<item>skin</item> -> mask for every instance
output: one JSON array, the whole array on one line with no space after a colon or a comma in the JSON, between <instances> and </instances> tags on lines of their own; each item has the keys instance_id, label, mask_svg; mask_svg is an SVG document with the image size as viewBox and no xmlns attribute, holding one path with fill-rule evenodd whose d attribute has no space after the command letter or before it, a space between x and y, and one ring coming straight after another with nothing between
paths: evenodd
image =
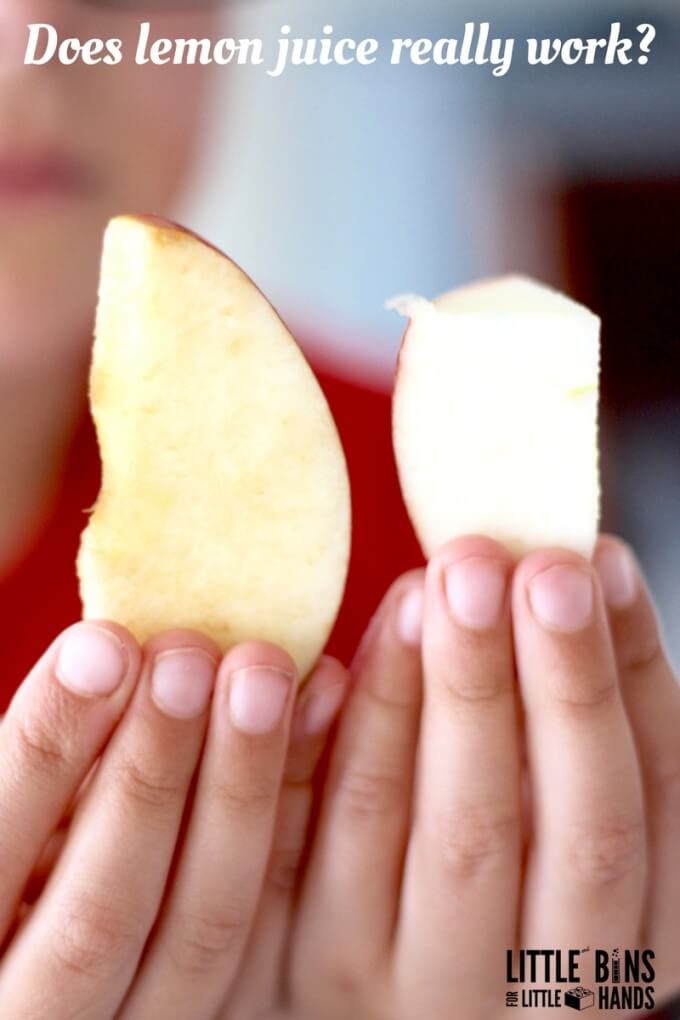
<instances>
[{"instance_id":1,"label":"skin","mask_svg":"<svg viewBox=\"0 0 680 1020\"><path fill-rule=\"evenodd\" d=\"M222 660L211 641L191 631L162 634L141 649L123 628L101 622L96 628L113 636L124 664L115 690L103 697L85 697L62 683L59 654L70 633L63 634L45 653L16 695L0 727L0 760L5 778L0 791L0 941L5 941L0 970L0 1004L5 1016L45 1016L45 1002L51 1017L151 1015L145 1002L202 1016L197 996L218 1005L235 980L251 937L256 948L281 939L291 908L291 882L303 847L311 797L311 783L329 728L345 694L347 674L333 659L322 658L297 701L293 661L281 650L256 642L234 648ZM239 729L230 710L229 688L248 666L269 667L288 680L285 707L276 723L260 733ZM154 661L180 651L186 658L185 685L189 691L208 664L211 681L203 703L181 718L160 707L149 679ZM264 889L260 915L255 914Z\"/></svg>"},{"instance_id":2,"label":"skin","mask_svg":"<svg viewBox=\"0 0 680 1020\"><path fill-rule=\"evenodd\" d=\"M401 579L388 596L358 658L352 694L343 717L325 791L321 821L303 891L291 981L306 1016L404 1017L461 1015L472 1020L505 1016L505 952L512 947L642 947L656 950L656 1002L677 989L680 824L678 820L680 691L661 647L653 606L636 568L633 594L623 602L610 590L607 604L599 575L608 556L626 549L617 539L601 538L593 566L568 551L544 550L529 556L514 569L504 550L486 538L460 539L436 554L424 575ZM474 630L454 622L445 600L443 578L452 563L489 560L507 568L507 591L495 625ZM593 585L593 613L587 625L570 633L544 626L531 611L527 587L539 576L566 600L563 565L574 567ZM424 591L422 658L399 647L399 605L407 590ZM592 954L581 957L580 980L589 987Z\"/></svg>"},{"instance_id":3,"label":"skin","mask_svg":"<svg viewBox=\"0 0 680 1020\"><path fill-rule=\"evenodd\" d=\"M57 663L69 634L60 635L27 677L0 726L0 1012L4 1016L138 1019L154 1015L216 1020L451 1017L453 1011L469 1020L503 1016L504 952L513 945L644 945L656 949L658 998L676 988L679 816L678 691L659 645L653 609L638 574L632 600L606 606L592 567L561 551L541 551L513 569L505 552L486 539L470 537L441 550L426 571L398 579L372 622L351 671L324 657L297 698L291 662L282 650L258 643L233 648L224 659L203 635L180 631L159 636L142 649L117 625L101 621L96 630L111 636L123 659L114 689L86 696L65 685ZM61 36L136 38L140 12L102 11L67 0L0 0L0 157L51 147L77 164L79 186L67 194L0 200L0 477L12 479L0 508L0 574L29 542L51 494L82 404L101 233L108 216L130 207L169 215L189 172L207 82L196 69L22 67L26 18L55 24ZM539 625L525 596L530 579L568 562L594 581L594 614L587 627L567 634ZM491 627L460 626L443 603L442 572L456 560L498 564L506 577L501 616ZM271 666L288 689L281 718L260 733L238 729L228 697L247 665ZM179 717L153 698L152 664L172 651L192 656L179 691L186 711ZM211 34L212 14L154 12L154 30L165 37ZM334 738L328 734L348 689L351 693ZM80 656L80 669L91 677L95 664ZM598 555L617 542L603 538Z\"/></svg>"},{"instance_id":4,"label":"skin","mask_svg":"<svg viewBox=\"0 0 680 1020\"><path fill-rule=\"evenodd\" d=\"M220 662L215 647L198 633L177 632L154 639L142 650L124 630L103 622L95 626L116 636L127 656L118 687L104 697L82 697L62 684L58 655L67 634L56 641L21 687L0 730L0 773L11 778L0 788L0 931L7 939L0 974L0 1001L8 1015L40 1016L47 1001L51 1017L144 1018L157 1011L181 1020L294 1020L364 1018L450 1017L454 1008L471 1020L505 1016L505 951L516 946L654 948L656 1002L678 989L678 813L680 690L662 651L652 603L636 567L633 588L622 602L606 568L607 556L631 553L615 538L601 538L593 565L565 550L542 550L515 566L503 548L481 536L447 545L426 568L398 579L370 624L350 673L324 657L295 705L293 663L280 649L257 643L236 647ZM229 691L245 665L269 665L289 675L290 688L280 720L263 733L239 732L229 706ZM182 719L161 710L150 685L150 664L178 648L212 667L205 703ZM492 623L472 626L455 620L446 599L446 575L458 565L492 567L504 578L500 611ZM592 611L585 625L567 630L545 625L533 609L529 591L537 580L565 604L573 595L566 570L574 570L592 589ZM326 767L314 780L329 728L349 690ZM592 984L591 955L580 961L580 981ZM40 852L61 819L62 833L51 853ZM27 879L31 904L20 904ZM486 604L478 593L477 618Z\"/></svg>"}]
</instances>

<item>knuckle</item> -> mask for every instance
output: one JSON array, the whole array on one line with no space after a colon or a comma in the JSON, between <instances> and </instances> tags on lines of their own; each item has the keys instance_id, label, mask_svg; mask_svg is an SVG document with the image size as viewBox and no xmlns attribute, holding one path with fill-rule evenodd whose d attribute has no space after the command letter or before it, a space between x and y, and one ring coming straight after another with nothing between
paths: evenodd
<instances>
[{"instance_id":1,"label":"knuckle","mask_svg":"<svg viewBox=\"0 0 680 1020\"><path fill-rule=\"evenodd\" d=\"M435 688L443 701L464 709L466 704L495 702L513 695L513 670L512 661L498 645L498 638L491 632L470 630L456 633L455 640L448 631L439 633L432 647L432 657L431 670Z\"/></svg>"},{"instance_id":2,"label":"knuckle","mask_svg":"<svg viewBox=\"0 0 680 1020\"><path fill-rule=\"evenodd\" d=\"M268 882L275 888L285 892L293 891L297 885L301 860L303 852L303 845L296 847L285 847L274 851L271 858L268 871Z\"/></svg>"},{"instance_id":3,"label":"knuckle","mask_svg":"<svg viewBox=\"0 0 680 1020\"><path fill-rule=\"evenodd\" d=\"M381 816L390 814L403 806L406 793L404 782L395 777L350 766L340 778L338 792L339 798L349 812L359 816Z\"/></svg>"},{"instance_id":4,"label":"knuckle","mask_svg":"<svg viewBox=\"0 0 680 1020\"><path fill-rule=\"evenodd\" d=\"M583 717L589 718L594 710L611 707L618 697L618 686L613 677L593 676L585 672L579 673L572 672L568 678L564 678L553 687L551 699L563 718L576 722Z\"/></svg>"},{"instance_id":5,"label":"knuckle","mask_svg":"<svg viewBox=\"0 0 680 1020\"><path fill-rule=\"evenodd\" d=\"M260 821L268 817L274 809L277 788L273 784L268 784L262 780L260 783L250 780L241 784L228 781L217 782L213 788L213 796L228 815Z\"/></svg>"},{"instance_id":6,"label":"knuckle","mask_svg":"<svg viewBox=\"0 0 680 1020\"><path fill-rule=\"evenodd\" d=\"M351 968L347 966L336 965L332 970L328 979L328 986L333 988L335 994L341 1002L347 1004L351 1003L354 1004L363 998L362 994L363 984L357 973L355 968Z\"/></svg>"},{"instance_id":7,"label":"knuckle","mask_svg":"<svg viewBox=\"0 0 680 1020\"><path fill-rule=\"evenodd\" d=\"M32 774L60 774L68 771L76 755L66 731L51 725L48 718L41 720L34 714L17 721L15 725L15 746L21 770Z\"/></svg>"},{"instance_id":8,"label":"knuckle","mask_svg":"<svg viewBox=\"0 0 680 1020\"><path fill-rule=\"evenodd\" d=\"M660 642L658 632L654 628L654 632L640 638L635 649L630 651L622 663L622 668L631 676L652 674L664 667L666 663L664 652Z\"/></svg>"},{"instance_id":9,"label":"knuckle","mask_svg":"<svg viewBox=\"0 0 680 1020\"><path fill-rule=\"evenodd\" d=\"M125 757L114 766L115 780L125 799L135 805L146 808L163 809L174 805L183 795L182 784L174 777L167 772L155 769L147 764L142 764L129 757Z\"/></svg>"},{"instance_id":10,"label":"knuckle","mask_svg":"<svg viewBox=\"0 0 680 1020\"><path fill-rule=\"evenodd\" d=\"M379 1020L386 1015L385 1004L388 999L385 983L380 964L372 954L360 954L355 950L332 962L324 968L324 986L333 989L334 998L342 1005L337 1015L343 1017L360 1014L363 1020Z\"/></svg>"},{"instance_id":11,"label":"knuckle","mask_svg":"<svg viewBox=\"0 0 680 1020\"><path fill-rule=\"evenodd\" d=\"M665 667L666 663L657 617L651 605L645 603L642 608L633 609L632 614L614 622L614 639L616 655L620 669L633 679L641 679L661 667Z\"/></svg>"},{"instance_id":12,"label":"knuckle","mask_svg":"<svg viewBox=\"0 0 680 1020\"><path fill-rule=\"evenodd\" d=\"M586 883L598 886L607 885L625 878L630 874L642 863L646 840L643 819L636 817L596 823L585 829L581 828L573 835L571 846L571 859L578 878Z\"/></svg>"},{"instance_id":13,"label":"knuckle","mask_svg":"<svg viewBox=\"0 0 680 1020\"><path fill-rule=\"evenodd\" d=\"M51 950L61 967L72 973L98 980L102 977L116 973L130 953L136 951L138 937L128 915L88 896L83 896L61 909L58 914L50 943Z\"/></svg>"},{"instance_id":14,"label":"knuckle","mask_svg":"<svg viewBox=\"0 0 680 1020\"><path fill-rule=\"evenodd\" d=\"M397 666L394 661L394 639L391 627L379 626L367 644L359 650L352 665L352 672L355 678L354 698L361 699L363 712L387 716L399 724L400 720L407 719L419 708L421 700L421 686L418 673L411 664L404 665L402 659Z\"/></svg>"},{"instance_id":15,"label":"knuckle","mask_svg":"<svg viewBox=\"0 0 680 1020\"><path fill-rule=\"evenodd\" d=\"M219 913L202 912L198 913L185 913L177 916L170 939L169 953L174 963L185 972L195 974L205 973L223 965L225 959L233 952L238 950L247 937L250 925L251 916L242 906L233 905Z\"/></svg>"},{"instance_id":16,"label":"knuckle","mask_svg":"<svg viewBox=\"0 0 680 1020\"><path fill-rule=\"evenodd\" d=\"M346 1008L345 1012L349 1015L349 1004L353 1005L366 998L363 993L365 982L361 967L357 962L356 953L346 951L326 957L317 964L322 987L332 989L336 1001L341 1002Z\"/></svg>"},{"instance_id":17,"label":"knuckle","mask_svg":"<svg viewBox=\"0 0 680 1020\"><path fill-rule=\"evenodd\" d=\"M350 943L337 952L319 956L312 954L312 966L318 978L311 986L307 979L308 963L291 967L291 991L296 1000L301 1002L305 1016L341 1019L353 1016L361 1016L362 1020L383 1020L387 1015L396 1016L396 1012L391 1011L388 1004L393 997L391 991L393 976L382 955L366 951L366 946L354 945ZM332 994L334 1006L329 1012L329 990Z\"/></svg>"},{"instance_id":18,"label":"knuckle","mask_svg":"<svg viewBox=\"0 0 680 1020\"><path fill-rule=\"evenodd\" d=\"M364 684L359 688L359 694L366 700L368 709L389 715L396 720L400 718L408 718L418 706L420 701L419 685L412 683L395 683L395 676L393 671L380 668L380 664L376 663L370 669L366 671Z\"/></svg>"},{"instance_id":19,"label":"knuckle","mask_svg":"<svg viewBox=\"0 0 680 1020\"><path fill-rule=\"evenodd\" d=\"M480 703L497 701L499 698L509 696L511 692L510 675L509 669L503 671L493 668L478 670L471 683L470 677L455 674L449 670L445 671L443 677L443 687L450 698L457 703Z\"/></svg>"},{"instance_id":20,"label":"knuckle","mask_svg":"<svg viewBox=\"0 0 680 1020\"><path fill-rule=\"evenodd\" d=\"M509 813L506 806L472 806L468 805L451 810L441 815L437 821L435 837L445 871L456 879L471 879L502 862L507 856L518 851L520 836L520 824L518 815Z\"/></svg>"}]
</instances>

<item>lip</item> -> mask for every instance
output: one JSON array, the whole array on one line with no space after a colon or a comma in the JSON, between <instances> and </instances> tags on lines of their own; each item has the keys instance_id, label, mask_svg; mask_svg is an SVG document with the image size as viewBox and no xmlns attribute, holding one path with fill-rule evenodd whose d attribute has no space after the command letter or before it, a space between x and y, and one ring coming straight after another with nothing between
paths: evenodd
<instances>
[{"instance_id":1,"label":"lip","mask_svg":"<svg viewBox=\"0 0 680 1020\"><path fill-rule=\"evenodd\" d=\"M0 201L24 202L33 200L83 196L90 190L92 182L82 166L75 161L60 154L54 153L24 154L5 154L0 151Z\"/></svg>"}]
</instances>

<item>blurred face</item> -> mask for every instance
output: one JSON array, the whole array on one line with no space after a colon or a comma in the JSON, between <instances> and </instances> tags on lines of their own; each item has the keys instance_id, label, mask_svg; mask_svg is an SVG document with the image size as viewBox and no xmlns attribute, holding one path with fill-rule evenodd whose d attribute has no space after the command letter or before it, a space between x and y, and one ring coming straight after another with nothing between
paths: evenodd
<instances>
[{"instance_id":1,"label":"blurred face","mask_svg":"<svg viewBox=\"0 0 680 1020\"><path fill-rule=\"evenodd\" d=\"M81 0L0 0L0 374L24 374L81 357L88 344L96 291L101 234L108 217L127 210L169 214L186 177L201 124L207 69L189 66L137 66L133 59L140 21L152 21L152 38L202 37L215 35L215 15L191 11L191 0L184 12L163 12L161 4L91 4ZM120 38L123 42L124 62L113 66L62 65L55 59L44 66L22 66L30 22L53 24L60 38Z\"/></svg>"}]
</instances>

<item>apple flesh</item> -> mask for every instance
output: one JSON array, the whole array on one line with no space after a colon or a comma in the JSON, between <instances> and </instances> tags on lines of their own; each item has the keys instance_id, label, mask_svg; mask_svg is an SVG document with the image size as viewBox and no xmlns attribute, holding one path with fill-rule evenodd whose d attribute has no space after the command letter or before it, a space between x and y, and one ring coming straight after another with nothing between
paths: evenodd
<instances>
[{"instance_id":1,"label":"apple flesh","mask_svg":"<svg viewBox=\"0 0 680 1020\"><path fill-rule=\"evenodd\" d=\"M419 298L396 299L390 304L411 318L400 351L393 403L393 439L403 496L425 554L429 556L450 539L466 534L485 534L504 544L517 557L542 546L562 546L591 557L597 533L599 509L597 422L599 362L599 319L583 306L528 278L512 276L494 279L452 291L432 302Z\"/></svg>"},{"instance_id":2,"label":"apple flesh","mask_svg":"<svg viewBox=\"0 0 680 1020\"><path fill-rule=\"evenodd\" d=\"M304 677L322 650L336 617L345 584L350 544L350 493L344 456L331 414L314 375L288 330L258 289L236 264L189 232L154 217L120 217L111 221L105 235L90 392L103 466L102 490L81 542L78 569L85 618L107 618L125 625L141 640L170 627L193 627L212 637L223 650L246 638L272 641L289 651Z\"/></svg>"}]
</instances>

